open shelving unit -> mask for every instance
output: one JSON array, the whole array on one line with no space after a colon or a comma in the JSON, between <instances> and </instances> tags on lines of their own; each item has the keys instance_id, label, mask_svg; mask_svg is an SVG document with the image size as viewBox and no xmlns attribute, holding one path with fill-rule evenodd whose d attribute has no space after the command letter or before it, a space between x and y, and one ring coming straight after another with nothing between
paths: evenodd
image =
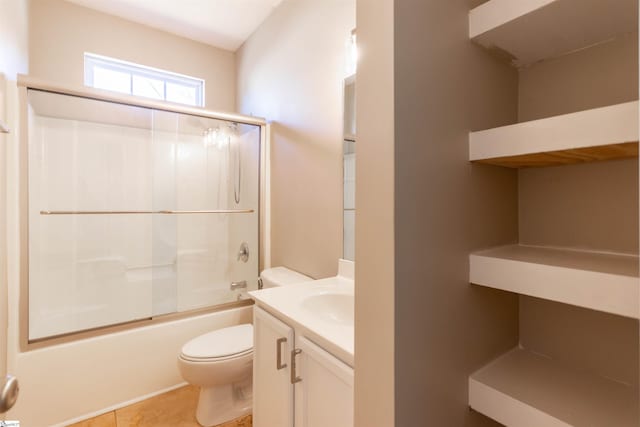
<instances>
[{"instance_id":1,"label":"open shelving unit","mask_svg":"<svg viewBox=\"0 0 640 427\"><path fill-rule=\"evenodd\" d=\"M607 41L620 34L634 32L637 28L637 0L632 0L491 0L469 11L469 37L475 42L509 60L516 66L525 66Z\"/></svg>"},{"instance_id":2,"label":"open shelving unit","mask_svg":"<svg viewBox=\"0 0 640 427\"><path fill-rule=\"evenodd\" d=\"M536 427L602 426L637 427L638 418L637 392L627 385L602 377L573 369L560 363L517 347L469 376L469 403L472 408L507 426Z\"/></svg>"},{"instance_id":3,"label":"open shelving unit","mask_svg":"<svg viewBox=\"0 0 640 427\"><path fill-rule=\"evenodd\" d=\"M481 131L469 133L469 157L470 161L514 168L526 167L549 166L636 157L638 156L638 101L626 103L532 121Z\"/></svg>"},{"instance_id":4,"label":"open shelving unit","mask_svg":"<svg viewBox=\"0 0 640 427\"><path fill-rule=\"evenodd\" d=\"M469 407L506 426L531 427L607 426L636 427L640 424L640 394L633 375L624 376L606 364L622 359L585 357L584 348L593 350L602 344L604 330L616 337L615 343L633 343L628 325L640 319L640 288L639 257L635 255L520 244L512 244L474 252L469 255L469 283L520 294L520 346L504 354L469 376ZM469 161L510 168L523 168L573 165L591 162L638 158L640 104L635 93L624 92L625 97L606 96L611 79L598 86L589 79L603 74L595 52L612 52L628 40L637 40L638 22L638 0L488 0L469 11L469 39L520 70L521 74L541 76L530 71L545 61L554 62L549 67L543 66L545 80L535 80L538 85L553 82L549 87L532 85L521 96L543 87L543 107L534 114L525 108L519 123L490 129L469 132ZM577 193L592 205L600 199L576 179L576 167L567 175L541 170L518 171L519 188L518 199L531 202L519 205L546 209L545 202L559 199L541 197L553 183L549 176L567 178ZM572 82L573 74L584 70L575 64L590 66L588 85L579 86L583 91L566 92L577 98L592 90L599 98L582 104L569 97L569 108L548 108L544 103L551 90ZM609 170L624 165L629 172L629 163L612 162L608 165L592 165L577 168L589 177L598 177L616 193L619 200L636 196L631 189L638 183L607 177ZM537 226L547 219L552 230L576 230L597 241L591 247L611 249L601 236L585 228L572 228L567 217L591 214L567 202L574 211L562 219L543 215ZM609 210L589 224L596 228L622 230L615 222L617 205ZM612 54L605 58L616 73L627 65ZM599 107L528 121L526 117L535 118L572 110L577 105ZM580 331L586 318L590 322L585 328L583 337L568 336L566 331ZM520 226L529 232L522 239L533 236L532 222L523 221ZM526 97L519 100L519 106L540 107ZM521 219L537 216L538 210L521 212ZM552 314L544 323L535 319L539 313ZM634 90L630 80L621 80L624 89ZM571 54L592 62L570 62ZM588 310L570 309L547 301L571 305ZM549 234L536 239L535 245L551 244L544 241ZM554 241L571 242L568 232ZM565 329L556 322L575 322ZM556 334L555 325L563 331ZM633 214L625 210L627 219Z\"/></svg>"},{"instance_id":5,"label":"open shelving unit","mask_svg":"<svg viewBox=\"0 0 640 427\"><path fill-rule=\"evenodd\" d=\"M475 284L592 309L633 318L639 318L639 304L640 296L638 284L638 256L612 254L519 245L510 245L472 253L470 257L470 282Z\"/></svg>"}]
</instances>

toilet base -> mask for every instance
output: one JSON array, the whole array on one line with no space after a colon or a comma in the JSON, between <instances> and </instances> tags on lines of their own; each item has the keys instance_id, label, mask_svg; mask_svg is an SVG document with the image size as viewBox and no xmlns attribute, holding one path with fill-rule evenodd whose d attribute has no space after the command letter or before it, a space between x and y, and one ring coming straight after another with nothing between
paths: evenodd
<instances>
[{"instance_id":1,"label":"toilet base","mask_svg":"<svg viewBox=\"0 0 640 427\"><path fill-rule=\"evenodd\" d=\"M201 387L196 413L196 419L201 426L208 427L213 427L243 416L250 414L252 409L252 379L250 377L245 380L229 384L211 387Z\"/></svg>"}]
</instances>

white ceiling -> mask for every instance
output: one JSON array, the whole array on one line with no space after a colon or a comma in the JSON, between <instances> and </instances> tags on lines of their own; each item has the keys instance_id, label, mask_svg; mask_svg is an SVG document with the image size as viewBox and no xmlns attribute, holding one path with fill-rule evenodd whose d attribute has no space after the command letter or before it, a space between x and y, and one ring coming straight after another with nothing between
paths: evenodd
<instances>
[{"instance_id":1,"label":"white ceiling","mask_svg":"<svg viewBox=\"0 0 640 427\"><path fill-rule=\"evenodd\" d=\"M283 0L96 0L66 0L76 4L172 33L224 49L234 51L238 49L242 44Z\"/></svg>"}]
</instances>

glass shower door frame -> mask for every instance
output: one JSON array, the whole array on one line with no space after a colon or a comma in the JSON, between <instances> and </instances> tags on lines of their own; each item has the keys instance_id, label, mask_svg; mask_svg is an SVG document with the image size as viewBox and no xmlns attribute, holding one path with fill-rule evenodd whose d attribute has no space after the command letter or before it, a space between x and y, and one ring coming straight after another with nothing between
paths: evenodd
<instances>
[{"instance_id":1,"label":"glass shower door frame","mask_svg":"<svg viewBox=\"0 0 640 427\"><path fill-rule=\"evenodd\" d=\"M267 223L265 206L267 188L265 176L267 172L266 163L268 154L267 145L267 137L268 127L264 119L248 116L216 112L198 108L186 107L123 95L113 94L89 88L78 88L54 85L25 76L18 76L18 90L20 110L19 185L18 195L19 199L20 276L19 315L20 345L21 351L27 351L43 347L143 326L180 319L207 312L214 312L252 304L251 300L243 300L180 312L171 313L123 323L98 327L29 341L29 147L29 109L28 90L34 90L107 102L159 111L189 115L203 118L234 122L259 127L257 186L257 227L258 231L256 253L258 260L258 272L264 267L264 259L268 256L263 235L264 227ZM167 210L154 213L167 215L203 213L194 211L184 212L175 210Z\"/></svg>"}]
</instances>

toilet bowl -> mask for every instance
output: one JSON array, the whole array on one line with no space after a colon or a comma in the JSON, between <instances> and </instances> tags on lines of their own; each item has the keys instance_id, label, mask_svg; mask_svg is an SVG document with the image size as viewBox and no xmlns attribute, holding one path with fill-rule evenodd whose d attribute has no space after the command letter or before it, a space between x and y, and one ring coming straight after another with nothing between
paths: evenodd
<instances>
[{"instance_id":1,"label":"toilet bowl","mask_svg":"<svg viewBox=\"0 0 640 427\"><path fill-rule=\"evenodd\" d=\"M195 338L185 344L178 358L178 365L181 375L188 383L201 387L196 413L197 422L206 427L215 426L251 413L252 405L253 328L251 324L243 324L210 332ZM264 288L293 285L311 280L311 278L283 267L277 267L263 271L261 278Z\"/></svg>"},{"instance_id":2,"label":"toilet bowl","mask_svg":"<svg viewBox=\"0 0 640 427\"><path fill-rule=\"evenodd\" d=\"M253 326L249 324L243 324L214 331L195 338L185 344L178 359L178 367L183 378L191 384L201 387L196 413L196 420L205 427L214 426L251 413L252 399Z\"/></svg>"}]
</instances>

